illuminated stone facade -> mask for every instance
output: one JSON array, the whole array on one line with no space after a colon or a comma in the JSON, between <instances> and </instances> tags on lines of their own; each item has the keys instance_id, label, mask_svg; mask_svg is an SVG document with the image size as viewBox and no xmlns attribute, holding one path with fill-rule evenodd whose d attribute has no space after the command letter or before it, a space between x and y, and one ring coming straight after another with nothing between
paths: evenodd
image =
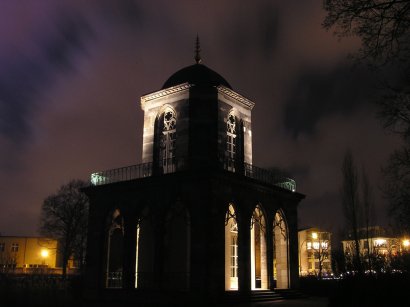
<instances>
[{"instance_id":1,"label":"illuminated stone facade","mask_svg":"<svg viewBox=\"0 0 410 307\"><path fill-rule=\"evenodd\" d=\"M299 276L306 276L312 275L316 276L328 277L332 275L331 259L331 239L332 233L316 228L307 228L299 231L298 235L299 247Z\"/></svg>"},{"instance_id":2,"label":"illuminated stone facade","mask_svg":"<svg viewBox=\"0 0 410 307\"><path fill-rule=\"evenodd\" d=\"M141 98L141 106L144 112L144 122L142 164L92 174L92 185L84 190L90 198L90 211L86 286L89 297L113 299L131 298L136 301L146 300L149 292L150 301L164 302L171 291L175 300L201 299L220 300L227 291L247 296L253 290L273 290L277 288L294 288L298 286L297 207L303 195L296 192L296 182L277 173L272 173L252 165L252 138L251 113L254 103L234 91L226 80L203 64L195 64L179 70L167 80L161 90L146 95Z\"/></svg>"}]
</instances>

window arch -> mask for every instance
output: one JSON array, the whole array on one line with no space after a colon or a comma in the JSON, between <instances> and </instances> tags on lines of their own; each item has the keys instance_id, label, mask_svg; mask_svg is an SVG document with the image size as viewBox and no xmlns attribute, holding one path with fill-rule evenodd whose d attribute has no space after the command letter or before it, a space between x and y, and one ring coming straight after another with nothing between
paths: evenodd
<instances>
[{"instance_id":1,"label":"window arch","mask_svg":"<svg viewBox=\"0 0 410 307\"><path fill-rule=\"evenodd\" d=\"M231 111L228 115L226 125L227 142L226 143L226 154L228 170L233 171L235 171L235 161L237 149L236 143L237 139L237 121L233 111Z\"/></svg>"},{"instance_id":2,"label":"window arch","mask_svg":"<svg viewBox=\"0 0 410 307\"><path fill-rule=\"evenodd\" d=\"M137 220L136 231L135 270L135 288L146 289L154 288L154 263L155 235L152 211L146 206L139 215Z\"/></svg>"},{"instance_id":3,"label":"window arch","mask_svg":"<svg viewBox=\"0 0 410 307\"><path fill-rule=\"evenodd\" d=\"M225 290L238 290L238 229L236 212L232 204L230 204L226 213L225 218Z\"/></svg>"},{"instance_id":4,"label":"window arch","mask_svg":"<svg viewBox=\"0 0 410 307\"><path fill-rule=\"evenodd\" d=\"M289 271L288 258L288 228L286 220L282 210L278 210L275 214L273 228L273 233L274 253L273 257L274 279L276 282L276 288L280 288L284 289L289 288Z\"/></svg>"},{"instance_id":5,"label":"window arch","mask_svg":"<svg viewBox=\"0 0 410 307\"><path fill-rule=\"evenodd\" d=\"M228 117L226 121L226 155L228 159L228 165L232 165L233 168L233 161L235 160L236 152L236 127L237 123L235 115L233 111L231 111L228 115Z\"/></svg>"},{"instance_id":6,"label":"window arch","mask_svg":"<svg viewBox=\"0 0 410 307\"><path fill-rule=\"evenodd\" d=\"M166 106L160 114L157 119L156 129L155 134L156 134L155 141L154 150L156 151L154 154L156 162L155 164L163 174L175 172L176 164L176 132L177 122L176 113L174 109L168 106Z\"/></svg>"},{"instance_id":7,"label":"window arch","mask_svg":"<svg viewBox=\"0 0 410 307\"><path fill-rule=\"evenodd\" d=\"M266 232L266 221L265 216L261 207L257 205L254 210L251 217L251 277L251 286L253 290L258 289L267 289L268 287L267 257Z\"/></svg>"},{"instance_id":8,"label":"window arch","mask_svg":"<svg viewBox=\"0 0 410 307\"><path fill-rule=\"evenodd\" d=\"M162 237L163 251L164 256L162 260L163 274L161 279L162 285L165 288L180 291L185 291L189 290L190 272L191 261L190 246L191 235L190 228L191 224L190 219L190 215L187 207L181 201L177 201L170 206L163 222L163 228L164 232Z\"/></svg>"},{"instance_id":9,"label":"window arch","mask_svg":"<svg viewBox=\"0 0 410 307\"><path fill-rule=\"evenodd\" d=\"M123 257L123 247L124 227L124 223L123 218L119 209L114 209L109 215L107 219L106 254L106 270L105 287L110 288L122 288Z\"/></svg>"},{"instance_id":10,"label":"window arch","mask_svg":"<svg viewBox=\"0 0 410 307\"><path fill-rule=\"evenodd\" d=\"M230 171L235 172L241 171L243 167L242 163L244 162L244 152L243 129L244 129L243 120L238 117L236 110L232 109L228 114L226 121L226 138L225 161L225 168Z\"/></svg>"}]
</instances>

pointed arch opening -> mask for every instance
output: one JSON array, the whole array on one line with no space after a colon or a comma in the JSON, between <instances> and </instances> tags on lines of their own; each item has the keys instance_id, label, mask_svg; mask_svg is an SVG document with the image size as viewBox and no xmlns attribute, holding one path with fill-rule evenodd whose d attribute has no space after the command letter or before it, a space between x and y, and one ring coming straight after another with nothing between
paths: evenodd
<instances>
[{"instance_id":1,"label":"pointed arch opening","mask_svg":"<svg viewBox=\"0 0 410 307\"><path fill-rule=\"evenodd\" d=\"M191 236L190 229L190 217L187 209L181 202L177 202L171 206L166 216L164 227L163 242L164 251L163 264L163 275L161 279L163 288L172 290L183 291L188 291L190 283L190 249Z\"/></svg>"},{"instance_id":2,"label":"pointed arch opening","mask_svg":"<svg viewBox=\"0 0 410 307\"><path fill-rule=\"evenodd\" d=\"M274 287L280 289L288 289L290 285L289 284L289 256L288 245L288 226L283 212L280 209L275 215L273 229L273 242L274 246L273 253L273 275L275 284Z\"/></svg>"},{"instance_id":3,"label":"pointed arch opening","mask_svg":"<svg viewBox=\"0 0 410 307\"><path fill-rule=\"evenodd\" d=\"M173 173L176 169L176 139L177 135L176 131L177 127L177 119L175 110L169 106L165 106L160 112L156 119L154 137L154 165L159 173L162 174Z\"/></svg>"},{"instance_id":4,"label":"pointed arch opening","mask_svg":"<svg viewBox=\"0 0 410 307\"><path fill-rule=\"evenodd\" d=\"M142 212L137 221L136 230L136 246L135 279L135 288L144 289L149 289L154 287L154 245L155 241L154 230L151 212L146 208Z\"/></svg>"},{"instance_id":5,"label":"pointed arch opening","mask_svg":"<svg viewBox=\"0 0 410 307\"><path fill-rule=\"evenodd\" d=\"M250 236L251 240L251 286L252 290L257 290L268 289L267 259L266 232L266 220L262 209L258 204L254 210L252 214L251 221L251 232Z\"/></svg>"},{"instance_id":6,"label":"pointed arch opening","mask_svg":"<svg viewBox=\"0 0 410 307\"><path fill-rule=\"evenodd\" d=\"M109 215L107 219L106 235L105 272L105 288L122 288L123 259L124 230L124 223L123 218L119 209L115 209Z\"/></svg>"},{"instance_id":7,"label":"pointed arch opening","mask_svg":"<svg viewBox=\"0 0 410 307\"><path fill-rule=\"evenodd\" d=\"M238 123L237 119L233 110L228 114L228 115L226 123L226 134L227 138L226 145L226 158L227 170L234 172L235 172L235 161L237 153L237 137Z\"/></svg>"},{"instance_id":8,"label":"pointed arch opening","mask_svg":"<svg viewBox=\"0 0 410 307\"><path fill-rule=\"evenodd\" d=\"M225 218L225 290L238 290L238 230L237 217L236 212L232 204L230 204L226 213Z\"/></svg>"},{"instance_id":9,"label":"pointed arch opening","mask_svg":"<svg viewBox=\"0 0 410 307\"><path fill-rule=\"evenodd\" d=\"M244 146L243 131L244 127L243 120L238 116L238 112L233 108L228 114L226 122L226 139L225 162L225 169L232 172L241 172L243 168L244 156Z\"/></svg>"}]
</instances>

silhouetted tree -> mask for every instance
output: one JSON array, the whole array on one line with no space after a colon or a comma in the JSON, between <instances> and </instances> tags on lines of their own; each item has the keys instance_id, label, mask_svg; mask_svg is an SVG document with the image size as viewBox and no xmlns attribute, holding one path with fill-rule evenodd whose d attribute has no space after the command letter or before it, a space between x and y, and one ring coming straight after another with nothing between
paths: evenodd
<instances>
[{"instance_id":1,"label":"silhouetted tree","mask_svg":"<svg viewBox=\"0 0 410 307\"><path fill-rule=\"evenodd\" d=\"M346 272L346 266L345 257L342 246L337 246L331 250L332 269L333 273L337 276L341 274Z\"/></svg>"},{"instance_id":2,"label":"silhouetted tree","mask_svg":"<svg viewBox=\"0 0 410 307\"><path fill-rule=\"evenodd\" d=\"M383 190L384 196L390 201L390 215L394 217L396 230L397 230L403 234L410 234L410 202L409 204L410 196L410 150L408 147L404 147L400 150L396 150L390 157L387 167L383 169L383 171L385 178L385 183Z\"/></svg>"},{"instance_id":3,"label":"silhouetted tree","mask_svg":"<svg viewBox=\"0 0 410 307\"><path fill-rule=\"evenodd\" d=\"M324 9L328 12L322 25L327 29L334 28L334 32L338 37L357 36L362 41L362 46L357 55L358 59L364 59L371 60L374 65L383 65L391 61L409 62L410 56L410 0L362 0L358 1L354 0L324 0Z\"/></svg>"},{"instance_id":4,"label":"silhouetted tree","mask_svg":"<svg viewBox=\"0 0 410 307\"><path fill-rule=\"evenodd\" d=\"M321 280L322 279L323 273L323 265L325 260L329 258L329 254L331 249L330 242L330 234L326 232L318 232L317 235L317 242L316 239L312 240L312 247L314 259L317 259L319 268L318 272L318 276ZM330 269L326 268L326 271Z\"/></svg>"},{"instance_id":5,"label":"silhouetted tree","mask_svg":"<svg viewBox=\"0 0 410 307\"><path fill-rule=\"evenodd\" d=\"M373 223L374 215L374 200L373 189L369 182L368 176L363 166L362 171L362 199L364 224L366 233L367 251L367 258L369 270L372 270L372 264L370 252L370 244L369 240L370 236L370 228Z\"/></svg>"},{"instance_id":6,"label":"silhouetted tree","mask_svg":"<svg viewBox=\"0 0 410 307\"><path fill-rule=\"evenodd\" d=\"M357 168L354 161L351 151L346 151L343 162L342 168L342 172L343 180L341 193L342 195L342 203L345 220L349 233L351 233L353 237L355 248L354 257L354 264L356 269L361 273L362 271L361 259L360 258L359 236L358 232L359 228L360 204L359 199L359 181Z\"/></svg>"},{"instance_id":7,"label":"silhouetted tree","mask_svg":"<svg viewBox=\"0 0 410 307\"><path fill-rule=\"evenodd\" d=\"M41 209L40 234L59 240L58 248L63 258L63 276L66 276L67 263L71 255L80 261L80 266L84 258L86 239L88 216L88 208L89 206L88 199L85 194L81 192L81 188L86 186L86 183L80 180L71 180L68 184L62 185L56 193L47 197L44 201Z\"/></svg>"}]
</instances>

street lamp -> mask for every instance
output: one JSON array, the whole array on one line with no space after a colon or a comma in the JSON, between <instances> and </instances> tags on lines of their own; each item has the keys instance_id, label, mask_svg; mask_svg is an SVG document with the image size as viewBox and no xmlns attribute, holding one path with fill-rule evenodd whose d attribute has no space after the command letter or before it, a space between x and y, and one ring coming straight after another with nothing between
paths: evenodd
<instances>
[{"instance_id":1,"label":"street lamp","mask_svg":"<svg viewBox=\"0 0 410 307\"><path fill-rule=\"evenodd\" d=\"M42 258L43 259L42 264L45 265L46 258L50 257L49 256L49 251L46 249L42 249L40 253L40 254Z\"/></svg>"},{"instance_id":2,"label":"street lamp","mask_svg":"<svg viewBox=\"0 0 410 307\"><path fill-rule=\"evenodd\" d=\"M404 239L402 242L403 247L407 250L410 246L410 240L408 239Z\"/></svg>"}]
</instances>

